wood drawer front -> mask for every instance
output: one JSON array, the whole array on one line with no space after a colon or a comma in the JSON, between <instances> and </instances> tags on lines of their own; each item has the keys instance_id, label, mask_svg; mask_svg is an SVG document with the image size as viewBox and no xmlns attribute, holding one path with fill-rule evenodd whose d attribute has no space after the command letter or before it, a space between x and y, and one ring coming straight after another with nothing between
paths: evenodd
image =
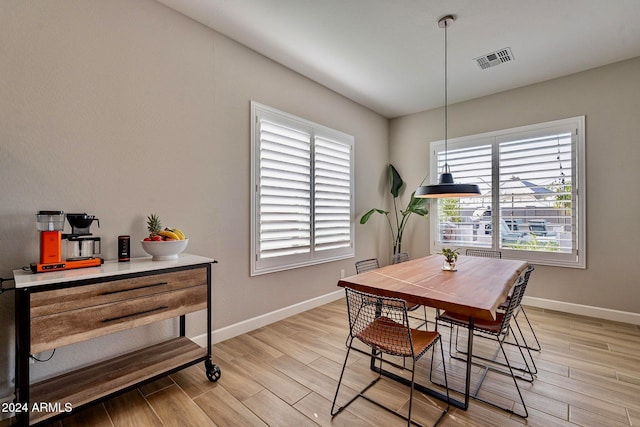
<instances>
[{"instance_id":1,"label":"wood drawer front","mask_svg":"<svg viewBox=\"0 0 640 427\"><path fill-rule=\"evenodd\" d=\"M200 268L151 275L100 283L34 293L31 296L31 318L65 312L113 302L122 301L200 285L207 285L207 270L204 266Z\"/></svg>"},{"instance_id":2,"label":"wood drawer front","mask_svg":"<svg viewBox=\"0 0 640 427\"><path fill-rule=\"evenodd\" d=\"M200 285L191 287L157 294L98 305L31 318L31 353L33 354L108 334L171 318L207 308L207 285Z\"/></svg>"}]
</instances>

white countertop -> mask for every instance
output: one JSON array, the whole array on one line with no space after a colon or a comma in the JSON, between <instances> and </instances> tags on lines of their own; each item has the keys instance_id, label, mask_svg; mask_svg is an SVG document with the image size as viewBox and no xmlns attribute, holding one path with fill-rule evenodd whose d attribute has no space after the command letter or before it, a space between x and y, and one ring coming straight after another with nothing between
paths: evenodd
<instances>
[{"instance_id":1,"label":"white countertop","mask_svg":"<svg viewBox=\"0 0 640 427\"><path fill-rule=\"evenodd\" d=\"M38 273L33 273L29 271L21 270L14 270L15 288L23 288L70 281L98 278L170 268L215 262L215 259L189 254L179 254L178 259L166 261L152 261L152 257L132 258L129 262L105 261L102 266Z\"/></svg>"}]
</instances>

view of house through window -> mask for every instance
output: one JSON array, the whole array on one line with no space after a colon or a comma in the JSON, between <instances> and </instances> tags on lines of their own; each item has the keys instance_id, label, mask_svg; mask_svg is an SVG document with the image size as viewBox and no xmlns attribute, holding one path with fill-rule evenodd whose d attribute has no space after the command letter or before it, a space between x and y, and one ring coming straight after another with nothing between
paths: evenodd
<instances>
[{"instance_id":1,"label":"view of house through window","mask_svg":"<svg viewBox=\"0 0 640 427\"><path fill-rule=\"evenodd\" d=\"M485 248L501 251L505 257L524 259L545 264L584 267L584 201L579 190L583 184L584 153L584 117L564 120L455 139L448 141L447 160L456 182L477 184L481 191L481 196L456 199L438 199L433 202L438 207L432 209L432 234L434 247ZM432 171L441 171L445 160L444 141L432 143Z\"/></svg>"},{"instance_id":2,"label":"view of house through window","mask_svg":"<svg viewBox=\"0 0 640 427\"><path fill-rule=\"evenodd\" d=\"M252 102L252 274L266 273L349 257L354 253L353 236L353 137L263 105Z\"/></svg>"}]
</instances>

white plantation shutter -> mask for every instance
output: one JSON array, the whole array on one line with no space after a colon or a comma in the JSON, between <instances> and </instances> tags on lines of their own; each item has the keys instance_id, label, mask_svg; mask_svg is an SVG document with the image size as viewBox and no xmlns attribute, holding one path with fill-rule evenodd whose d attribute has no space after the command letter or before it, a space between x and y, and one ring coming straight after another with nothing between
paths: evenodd
<instances>
[{"instance_id":1,"label":"white plantation shutter","mask_svg":"<svg viewBox=\"0 0 640 427\"><path fill-rule=\"evenodd\" d=\"M259 201L260 211L259 250L261 258L266 258L310 252L311 242L310 229L311 207L311 189L310 180L311 174L310 133L283 126L265 119L260 122Z\"/></svg>"},{"instance_id":2,"label":"white plantation shutter","mask_svg":"<svg viewBox=\"0 0 640 427\"><path fill-rule=\"evenodd\" d=\"M350 247L351 243L351 145L318 136L315 137L315 157L314 161L315 183L315 230L315 240L314 244L316 251Z\"/></svg>"},{"instance_id":3,"label":"white plantation shutter","mask_svg":"<svg viewBox=\"0 0 640 427\"><path fill-rule=\"evenodd\" d=\"M504 258L522 259L542 264L584 268L586 255L585 232L585 219L584 180L584 116L449 140L447 159L456 182L478 184L481 196L456 199L438 199L433 201L431 230L433 250L444 247L481 247L501 251ZM436 178L435 170L440 172L444 163L444 141L432 143L431 181Z\"/></svg>"},{"instance_id":4,"label":"white plantation shutter","mask_svg":"<svg viewBox=\"0 0 640 427\"><path fill-rule=\"evenodd\" d=\"M528 223L530 228L530 234L537 239L537 247L543 250L564 253L575 253L575 219L574 198L571 190L572 176L572 131L559 131L539 137L530 137L514 135L504 142L499 143L500 172L499 181L501 211L505 220L510 224L518 225ZM500 245L508 247L509 243ZM531 245L520 245L524 248Z\"/></svg>"},{"instance_id":5,"label":"white plantation shutter","mask_svg":"<svg viewBox=\"0 0 640 427\"><path fill-rule=\"evenodd\" d=\"M445 199L438 202L438 218L440 222L440 231L437 235L439 245L465 244L472 240L474 230L472 225L473 213L482 208L490 207L491 203L490 197L492 177L492 145L486 141L474 141L473 146L463 146L459 148L449 148L446 161L450 165L455 182L478 184L482 195L487 195L480 198L473 197L454 199ZM445 161L444 144L442 148L438 146L435 153L438 160L438 171L442 171ZM476 245L482 247L489 247L490 243L485 239L481 238L476 240ZM491 220L490 216L485 216L482 220L488 224Z\"/></svg>"},{"instance_id":6,"label":"white plantation shutter","mask_svg":"<svg viewBox=\"0 0 640 427\"><path fill-rule=\"evenodd\" d=\"M338 132L256 103L252 103L252 175L254 184L252 202L252 275L265 273L344 258L353 256L353 153L353 137Z\"/></svg>"}]
</instances>

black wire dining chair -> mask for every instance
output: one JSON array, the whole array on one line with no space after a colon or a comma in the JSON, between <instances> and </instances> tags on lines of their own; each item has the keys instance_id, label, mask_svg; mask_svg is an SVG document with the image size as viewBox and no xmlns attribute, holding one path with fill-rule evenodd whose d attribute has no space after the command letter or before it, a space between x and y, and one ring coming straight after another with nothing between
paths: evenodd
<instances>
[{"instance_id":1,"label":"black wire dining chair","mask_svg":"<svg viewBox=\"0 0 640 427\"><path fill-rule=\"evenodd\" d=\"M498 313L497 318L491 321L480 319L475 319L473 332L468 333L479 332L478 337L488 336L498 342L499 348L505 361L504 365L507 369L507 371L495 368L494 363L481 365L486 368L477 386L473 398L525 418L528 417L528 411L517 380L519 377L515 373L504 346L506 337L512 334L516 342L525 367L527 368L522 371L528 371L531 375L528 381L532 382L534 378L523 351L523 346L519 345L516 337L511 326L511 322L514 311L520 303L524 293L524 277L520 276L517 283L513 287L510 301L508 306L504 312ZM499 406L500 404L478 397L478 393L486 377L487 370L490 369L511 376L521 403L523 407L523 413L517 413L510 407ZM447 323L452 326L460 327L469 329L469 317L446 311L436 318L436 329L439 322ZM467 354L466 358L487 360L484 358L479 358L471 354ZM476 365L481 363L476 362L472 362Z\"/></svg>"},{"instance_id":2,"label":"black wire dining chair","mask_svg":"<svg viewBox=\"0 0 640 427\"><path fill-rule=\"evenodd\" d=\"M524 334L522 337L528 350L541 351L541 346L537 336L523 306L520 305L513 317L514 320L517 324L517 318L521 312L524 316L534 341L535 341L535 345L530 345L524 338ZM469 248L466 251L466 255L471 256L475 256L489 258L502 258L502 253L499 251L485 249ZM530 263L529 268L525 273L525 280L528 282L529 277L534 268ZM504 310L510 301L508 299L500 305L498 309ZM518 323L518 329L520 329L520 325Z\"/></svg>"},{"instance_id":3,"label":"black wire dining chair","mask_svg":"<svg viewBox=\"0 0 640 427\"><path fill-rule=\"evenodd\" d=\"M408 261L410 260L410 257L408 252L401 252L394 254L392 257L392 264L396 264Z\"/></svg>"},{"instance_id":4,"label":"black wire dining chair","mask_svg":"<svg viewBox=\"0 0 640 427\"><path fill-rule=\"evenodd\" d=\"M518 311L522 309L522 305L518 304L514 309L511 319L514 323L522 341L520 343L515 336L513 342L507 339L503 340L503 344L515 345L521 347L520 351L524 355L523 350L526 350L528 357L527 361L524 365L519 366L511 365L512 369L522 373L522 375L516 375L516 377L528 382L533 382L534 377L538 372L537 367L530 348L527 344L526 339L516 318ZM466 350L458 348L458 330L456 326L455 343L456 354L452 353L452 347L453 335L451 335L449 351L451 357L460 360L467 360L455 355L460 354L467 355ZM529 277L534 268L534 265L529 265L527 269L520 278L522 285L520 300L525 295ZM498 310L504 312L508 309L511 302L512 295L510 295L505 302L499 306ZM493 358L476 355L475 358L491 362L506 367L506 364L498 362ZM506 331L508 336L510 331ZM531 361L531 365L527 362Z\"/></svg>"},{"instance_id":5,"label":"black wire dining chair","mask_svg":"<svg viewBox=\"0 0 640 427\"><path fill-rule=\"evenodd\" d=\"M358 261L355 263L356 273L358 274L375 269L376 269L380 268L379 263L377 258L371 258L367 259Z\"/></svg>"},{"instance_id":6,"label":"black wire dining chair","mask_svg":"<svg viewBox=\"0 0 640 427\"><path fill-rule=\"evenodd\" d=\"M406 420L409 427L412 423L412 413L413 393L415 381L416 362L432 348L431 371L433 368L434 347L439 341L440 345L447 400L449 400L449 393L444 354L440 334L436 331L427 331L410 327L407 312L406 302L401 299L379 296L359 291L349 288L345 288L349 325L349 336L347 340L347 351L331 409L331 416L335 417L359 397L363 398ZM386 406L382 403L364 394L382 378L381 372L383 362L399 369L411 371L411 386L409 390L409 400L408 415L406 416ZM378 376L342 406L336 404L340 390L350 354L352 350L376 359L380 364L380 370ZM383 359L384 355L401 357L412 361L410 369L393 361L391 357ZM449 411L450 406L448 402L446 407L434 424L438 424ZM356 340L370 348L367 352L353 345Z\"/></svg>"},{"instance_id":7,"label":"black wire dining chair","mask_svg":"<svg viewBox=\"0 0 640 427\"><path fill-rule=\"evenodd\" d=\"M530 321L523 306L520 304L517 308L513 318L517 325L525 342L524 344L528 350L541 351L541 345ZM517 320L520 313L524 316L534 341L536 345L530 345L525 339ZM535 268L534 264L530 264L524 274L525 286L525 290L526 288L531 274ZM501 304L498 308L500 310L504 310L508 306L510 297L512 296L508 296L506 301Z\"/></svg>"},{"instance_id":8,"label":"black wire dining chair","mask_svg":"<svg viewBox=\"0 0 640 427\"><path fill-rule=\"evenodd\" d=\"M502 258L502 253L499 251L490 250L486 249L471 248L467 248L465 254L468 256L473 256L489 258Z\"/></svg>"}]
</instances>

